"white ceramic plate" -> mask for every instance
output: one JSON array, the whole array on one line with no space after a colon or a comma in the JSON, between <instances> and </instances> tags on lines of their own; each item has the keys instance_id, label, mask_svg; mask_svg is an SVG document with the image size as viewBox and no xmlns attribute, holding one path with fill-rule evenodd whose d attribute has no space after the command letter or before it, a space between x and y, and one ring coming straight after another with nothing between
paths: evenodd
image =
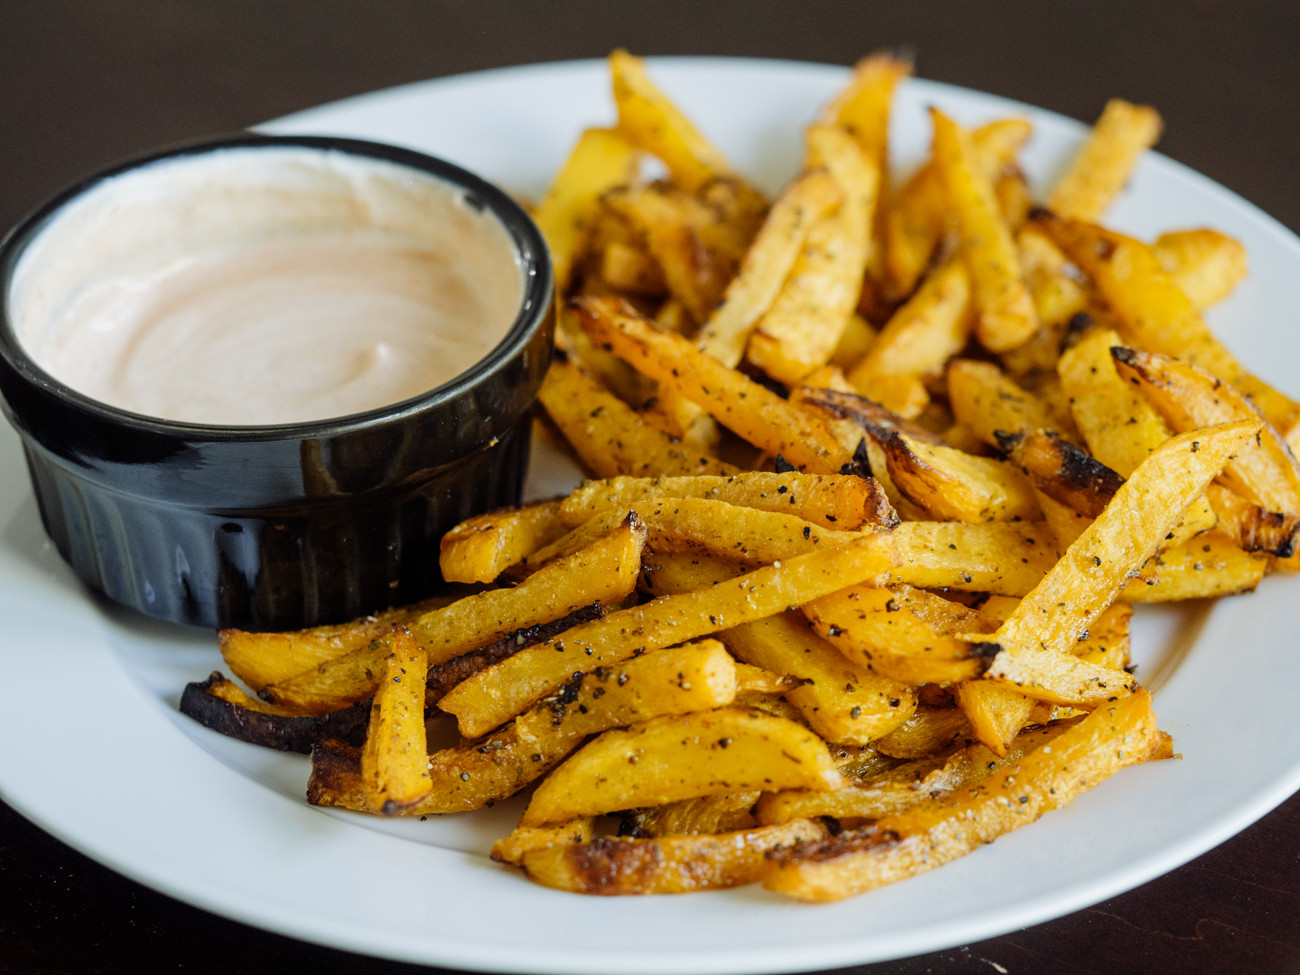
<instances>
[{"instance_id":1,"label":"white ceramic plate","mask_svg":"<svg viewBox=\"0 0 1300 975\"><path fill-rule=\"evenodd\" d=\"M678 897L586 899L537 887L486 859L491 840L508 831L517 810L508 804L482 814L418 822L385 822L314 809L302 801L307 761L225 740L175 713L181 686L220 665L211 636L145 622L98 602L79 586L43 536L12 432L0 435L0 658L0 795L61 839L130 877L203 908L288 935L376 955L467 969L588 973L787 971L881 960L974 941L1077 910L1168 871L1246 827L1300 786L1300 725L1292 717L1300 667L1286 615L1300 597L1300 579L1271 578L1253 595L1188 609L1141 611L1134 641L1141 676L1155 691L1162 727L1174 734L1183 759L1126 770L1066 809L938 871L842 904L807 907L752 889ZM586 62L503 70L414 85L316 109L267 126L274 131L370 137L438 153L525 194L539 195L581 128L613 119L603 64ZM1212 225L1241 238L1251 253L1252 277L1211 317L1234 351L1268 379L1285 386L1287 365L1300 361L1300 332L1290 325L1300 301L1300 241L1250 205L1176 163L1156 157L1146 159L1109 221L1144 237L1174 226ZM848 76L843 68L793 63L713 59L667 59L653 62L653 74L741 168L775 189L797 166L801 128ZM985 95L915 80L900 90L895 141L900 172L916 162L929 140L923 106L936 102L966 123L1022 112L1037 126L1024 161L1042 189L1060 171L1084 132L1075 122ZM531 485L536 494L562 487L574 473L543 457Z\"/></svg>"}]
</instances>

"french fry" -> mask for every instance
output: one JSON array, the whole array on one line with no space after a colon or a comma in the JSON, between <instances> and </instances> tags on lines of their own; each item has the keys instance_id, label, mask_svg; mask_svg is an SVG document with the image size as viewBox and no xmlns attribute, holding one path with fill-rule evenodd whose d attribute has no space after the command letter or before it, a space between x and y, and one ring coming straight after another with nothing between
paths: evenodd
<instances>
[{"instance_id":1,"label":"french fry","mask_svg":"<svg viewBox=\"0 0 1300 975\"><path fill-rule=\"evenodd\" d=\"M609 731L587 745L547 778L534 794L519 823L527 827L552 824L583 815L596 815L725 792L777 788L835 788L843 783L822 741L801 725L751 709L732 707L678 717L657 718L636 726Z\"/></svg>"},{"instance_id":2,"label":"french fry","mask_svg":"<svg viewBox=\"0 0 1300 975\"><path fill-rule=\"evenodd\" d=\"M999 447L998 433L1019 433L1041 430L1051 430L1064 435L1057 420L1046 405L1007 377L992 363L959 359L951 361L947 371L948 390L951 407L957 420L990 446Z\"/></svg>"},{"instance_id":3,"label":"french fry","mask_svg":"<svg viewBox=\"0 0 1300 975\"><path fill-rule=\"evenodd\" d=\"M1141 350L1174 356L1204 369L1250 396L1272 425L1288 438L1300 423L1300 405L1248 372L1210 330L1187 296L1164 270L1153 249L1140 241L1097 226L1040 212L1035 218L1065 252L1092 279L1118 317L1126 337Z\"/></svg>"},{"instance_id":4,"label":"french fry","mask_svg":"<svg viewBox=\"0 0 1300 975\"><path fill-rule=\"evenodd\" d=\"M616 603L630 593L635 585L647 529L635 519L627 519L619 529L586 549L541 569L516 588L492 590L468 597L410 621L409 628L427 652L430 666L487 645L518 628L559 618L591 602ZM302 709L306 713L323 713L369 698L378 684L391 641L377 638L372 643L330 660L309 671L263 688L270 700Z\"/></svg>"},{"instance_id":5,"label":"french fry","mask_svg":"<svg viewBox=\"0 0 1300 975\"><path fill-rule=\"evenodd\" d=\"M851 82L823 111L822 122L843 128L853 135L870 167L878 174L879 198L883 200L889 197L889 127L894 93L898 83L912 73L911 60L884 51L869 56L857 62ZM883 280L886 230L885 211L884 207L875 207L867 216L871 232L867 255L868 259L867 272L877 281Z\"/></svg>"},{"instance_id":6,"label":"french fry","mask_svg":"<svg viewBox=\"0 0 1300 975\"><path fill-rule=\"evenodd\" d=\"M600 838L577 844L544 846L523 854L522 864L531 879L547 887L579 893L600 895L667 894L730 888L756 882L765 869L765 858L770 852L794 844L816 841L825 835L825 827L811 820L710 835L680 835L649 839L621 837Z\"/></svg>"},{"instance_id":7,"label":"french fry","mask_svg":"<svg viewBox=\"0 0 1300 975\"><path fill-rule=\"evenodd\" d=\"M1175 546L1164 548L1155 559L1156 578L1152 580L1132 579L1118 596L1121 600L1134 603L1165 602L1211 598L1253 591L1262 579L1269 566L1269 558L1262 554L1244 551L1234 540L1217 531L1210 531Z\"/></svg>"},{"instance_id":8,"label":"french fry","mask_svg":"<svg viewBox=\"0 0 1300 975\"><path fill-rule=\"evenodd\" d=\"M1039 491L1056 501L1089 518L1097 518L1124 481L1122 477L1086 452L1050 432L1035 432L1009 434L999 438L1000 445L1009 462L1019 467Z\"/></svg>"},{"instance_id":9,"label":"french fry","mask_svg":"<svg viewBox=\"0 0 1300 975\"><path fill-rule=\"evenodd\" d=\"M993 521L1031 521L1040 518L1040 511L1030 483L1010 466L996 459L973 456L952 448L914 440L895 430L890 432L878 431L876 438L884 451L890 476L901 492L936 519L978 523Z\"/></svg>"},{"instance_id":10,"label":"french fry","mask_svg":"<svg viewBox=\"0 0 1300 975\"><path fill-rule=\"evenodd\" d=\"M990 351L999 352L1021 345L1030 338L1038 327L1037 315L1030 295L1022 280L1018 257L1010 230L1002 219L990 183L974 168L969 134L937 109L931 108L934 127L934 160L959 229L962 256L970 277L972 302L975 313L974 331L980 342Z\"/></svg>"},{"instance_id":11,"label":"french fry","mask_svg":"<svg viewBox=\"0 0 1300 975\"><path fill-rule=\"evenodd\" d=\"M1101 707L1055 738L975 784L936 798L923 800L860 831L846 831L825 842L786 851L770 860L765 886L802 900L821 901L840 899L909 877L949 862L1073 799L1125 766L1165 756L1168 747L1155 722L1149 694L1143 691Z\"/></svg>"},{"instance_id":12,"label":"french fry","mask_svg":"<svg viewBox=\"0 0 1300 975\"><path fill-rule=\"evenodd\" d=\"M638 168L637 151L625 137L610 129L592 128L583 132L539 205L532 215L546 242L552 258L557 295L566 293L574 262L602 194L616 186L630 182Z\"/></svg>"},{"instance_id":13,"label":"french fry","mask_svg":"<svg viewBox=\"0 0 1300 975\"><path fill-rule=\"evenodd\" d=\"M1235 421L1253 422L1261 427L1256 442L1244 445L1228 463L1223 473L1225 481L1238 493L1268 510L1288 516L1300 516L1300 469L1289 447L1273 427L1266 422L1257 407L1231 385L1196 367L1168 356L1117 347L1110 351L1121 378L1134 382L1171 427L1179 432Z\"/></svg>"},{"instance_id":14,"label":"french fry","mask_svg":"<svg viewBox=\"0 0 1300 975\"><path fill-rule=\"evenodd\" d=\"M1001 647L984 676L1038 699L1073 705L1094 705L1135 688L1133 679L1082 661L1067 652L1096 617L1111 603L1128 577L1150 557L1186 507L1260 428L1261 424L1243 421L1181 434L1162 445L1117 491L1112 501L989 640Z\"/></svg>"},{"instance_id":15,"label":"french fry","mask_svg":"<svg viewBox=\"0 0 1300 975\"><path fill-rule=\"evenodd\" d=\"M1127 183L1140 155L1156 143L1161 133L1162 123L1159 114L1148 106L1135 105L1120 99L1113 99L1108 102L1079 154L1053 190L1048 202L1049 208L1062 216L1089 221L1098 220Z\"/></svg>"},{"instance_id":16,"label":"french fry","mask_svg":"<svg viewBox=\"0 0 1300 975\"><path fill-rule=\"evenodd\" d=\"M807 133L809 167L824 167L840 190L841 202L835 210L824 214L809 227L802 249L781 288L749 336L746 358L770 376L791 385L829 360L855 313L869 256L874 253L869 235L881 183L881 170L844 129L832 126L813 126Z\"/></svg>"},{"instance_id":17,"label":"french fry","mask_svg":"<svg viewBox=\"0 0 1300 975\"><path fill-rule=\"evenodd\" d=\"M897 396L898 385L891 386L886 377L909 377L916 386L920 379L940 372L949 359L964 348L970 332L970 284L964 264L953 260L927 275L917 290L886 324L866 355L848 373L849 382L863 395L905 415L918 413L916 393ZM927 394L919 404L922 409L929 399Z\"/></svg>"},{"instance_id":18,"label":"french fry","mask_svg":"<svg viewBox=\"0 0 1300 975\"><path fill-rule=\"evenodd\" d=\"M568 495L559 505L559 519L572 528L600 511L636 506L641 501L674 498L701 498L768 511L791 514L832 530L854 531L868 525L891 525L895 521L876 482L851 475L813 475L796 472L772 473L757 471L727 476L707 475L690 477L620 478L586 482Z\"/></svg>"},{"instance_id":19,"label":"french fry","mask_svg":"<svg viewBox=\"0 0 1300 975\"><path fill-rule=\"evenodd\" d=\"M881 589L855 586L810 602L802 608L817 633L854 664L906 684L944 683L977 678L988 666L997 649L960 637L984 629L991 633L997 626L973 611L925 591L906 586Z\"/></svg>"},{"instance_id":20,"label":"french fry","mask_svg":"<svg viewBox=\"0 0 1300 975\"><path fill-rule=\"evenodd\" d=\"M1016 596L1023 596L1039 583L1058 556L1052 537L1043 523L1021 524L1002 522L975 524L948 522L904 521L890 533L898 554L891 580L921 588L942 588Z\"/></svg>"},{"instance_id":21,"label":"french fry","mask_svg":"<svg viewBox=\"0 0 1300 975\"><path fill-rule=\"evenodd\" d=\"M253 690L258 691L270 684L290 678L364 646L390 633L394 624L410 622L421 615L454 602L457 596L442 594L418 603L363 617L348 623L277 633L225 629L218 633L219 649L224 660L233 673Z\"/></svg>"},{"instance_id":22,"label":"french fry","mask_svg":"<svg viewBox=\"0 0 1300 975\"><path fill-rule=\"evenodd\" d=\"M1200 228L1189 230L1168 232L1159 236L1153 244L1153 249L1160 264L1196 309L1202 311L1228 297L1247 274L1247 255L1244 246L1234 238L1213 229Z\"/></svg>"},{"instance_id":23,"label":"french fry","mask_svg":"<svg viewBox=\"0 0 1300 975\"><path fill-rule=\"evenodd\" d=\"M601 260L600 275L605 284L616 291L652 297L663 296L667 290L662 268L647 251L614 240L604 248Z\"/></svg>"},{"instance_id":24,"label":"french fry","mask_svg":"<svg viewBox=\"0 0 1300 975\"><path fill-rule=\"evenodd\" d=\"M692 192L718 176L736 177L735 171L720 153L649 78L643 60L620 49L611 53L609 60L614 100L618 113L618 131L634 144L662 160L678 183ZM761 200L756 191L750 190L753 197Z\"/></svg>"},{"instance_id":25,"label":"french fry","mask_svg":"<svg viewBox=\"0 0 1300 975\"><path fill-rule=\"evenodd\" d=\"M725 366L734 367L740 364L751 330L776 299L810 232L819 219L841 204L842 193L834 178L824 169L808 170L788 186L773 205L734 279L728 285L722 301L701 328L698 337L699 347Z\"/></svg>"},{"instance_id":26,"label":"french fry","mask_svg":"<svg viewBox=\"0 0 1300 975\"><path fill-rule=\"evenodd\" d=\"M780 691L815 732L831 743L864 744L885 735L907 720L916 707L916 695L907 684L883 677L842 654L815 634L798 614L787 612L725 630L717 635L741 661L793 678L793 686ZM685 592L735 577L732 566L710 560L658 560L649 586L656 595Z\"/></svg>"},{"instance_id":27,"label":"french fry","mask_svg":"<svg viewBox=\"0 0 1300 975\"><path fill-rule=\"evenodd\" d=\"M614 352L638 369L704 408L724 426L769 453L781 455L796 468L814 473L837 473L852 459L822 423L762 386L717 361L680 336L658 330L620 302L601 299L583 299L577 306L584 327L596 342Z\"/></svg>"},{"instance_id":28,"label":"french fry","mask_svg":"<svg viewBox=\"0 0 1300 975\"><path fill-rule=\"evenodd\" d=\"M756 817L764 826L830 815L839 820L876 820L901 812L923 800L939 798L977 783L1059 736L1069 725L1059 724L1023 733L1004 755L997 755L980 743L972 743L939 761L932 758L912 761L874 780L852 783L845 788L824 791L794 790L764 794L755 811Z\"/></svg>"},{"instance_id":29,"label":"french fry","mask_svg":"<svg viewBox=\"0 0 1300 975\"><path fill-rule=\"evenodd\" d=\"M211 729L229 737L278 750L308 754L317 743L332 739L358 746L364 739L370 711L368 702L319 716L296 714L293 710L265 702L250 696L219 672L213 672L205 681L188 683L180 696L179 711Z\"/></svg>"},{"instance_id":30,"label":"french fry","mask_svg":"<svg viewBox=\"0 0 1300 975\"><path fill-rule=\"evenodd\" d=\"M507 568L542 547L551 544L565 533L566 526L560 519L560 501L556 500L492 512L465 520L444 535L440 543L440 568L444 579L450 582L491 583Z\"/></svg>"},{"instance_id":31,"label":"french fry","mask_svg":"<svg viewBox=\"0 0 1300 975\"><path fill-rule=\"evenodd\" d=\"M891 298L900 299L910 295L930 263L932 255L945 232L947 219L946 195L935 163L932 157L903 186L886 210L886 237L885 258L887 293ZM1032 125L1024 119L1001 119L976 128L971 133L973 163L978 172L991 184L1005 168L1013 163L1020 148L1032 133Z\"/></svg>"},{"instance_id":32,"label":"french fry","mask_svg":"<svg viewBox=\"0 0 1300 975\"><path fill-rule=\"evenodd\" d=\"M871 534L839 547L827 549L762 568L704 590L663 597L635 607L609 614L604 621L573 628L561 638L525 650L464 681L439 702L440 709L456 716L463 734L472 738L491 730L544 696L576 672L620 662L640 652L693 639L774 614L839 588L885 576L894 560L889 532Z\"/></svg>"},{"instance_id":33,"label":"french fry","mask_svg":"<svg viewBox=\"0 0 1300 975\"><path fill-rule=\"evenodd\" d=\"M593 837L594 817L581 817L567 823L549 827L516 827L511 833L495 842L491 852L492 859L517 866L522 866L524 855L532 851L557 846L568 846L589 841Z\"/></svg>"},{"instance_id":34,"label":"french fry","mask_svg":"<svg viewBox=\"0 0 1300 975\"><path fill-rule=\"evenodd\" d=\"M420 802L433 790L428 767L425 728L425 680L428 669L427 654L407 629L399 626L394 629L391 653L373 699L368 730L361 750L360 771L366 805L369 811L388 816L396 815Z\"/></svg>"},{"instance_id":35,"label":"french fry","mask_svg":"<svg viewBox=\"0 0 1300 975\"><path fill-rule=\"evenodd\" d=\"M1084 336L1075 346L1062 354L1058 362L1058 371L1078 429L1091 454L1124 478L1128 476L1173 433L1156 410L1135 386L1120 377L1109 350L1121 344L1119 337L1112 329L1097 329ZM1195 499L1172 534L1183 540L1214 527L1217 521L1216 513L1204 499Z\"/></svg>"},{"instance_id":36,"label":"french fry","mask_svg":"<svg viewBox=\"0 0 1300 975\"><path fill-rule=\"evenodd\" d=\"M600 386L572 362L561 359L552 363L539 393L539 401L588 469L598 477L611 477L623 474L641 476L656 474L725 474L735 469L710 455L694 448L646 421L619 399Z\"/></svg>"}]
</instances>

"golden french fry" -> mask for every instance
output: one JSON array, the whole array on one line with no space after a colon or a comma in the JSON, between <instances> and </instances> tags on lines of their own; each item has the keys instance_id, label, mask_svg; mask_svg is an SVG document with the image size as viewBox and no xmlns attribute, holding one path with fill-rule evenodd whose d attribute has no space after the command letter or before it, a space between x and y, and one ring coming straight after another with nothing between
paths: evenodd
<instances>
[{"instance_id":1,"label":"golden french fry","mask_svg":"<svg viewBox=\"0 0 1300 975\"><path fill-rule=\"evenodd\" d=\"M840 189L841 203L835 210L824 214L809 227L802 249L781 288L749 336L746 358L770 376L791 385L828 362L855 313L871 248L870 232L881 180L880 170L845 130L832 126L813 126L808 132L808 166L825 168Z\"/></svg>"},{"instance_id":2,"label":"golden french fry","mask_svg":"<svg viewBox=\"0 0 1300 975\"><path fill-rule=\"evenodd\" d=\"M1009 227L1002 219L991 185L975 168L972 161L973 151L968 133L937 109L931 108L934 125L934 160L960 233L962 255L970 278L975 319L974 330L981 343L992 352L1000 352L1021 345L1033 335L1039 324L1032 299L1021 277L1019 259Z\"/></svg>"},{"instance_id":3,"label":"golden french fry","mask_svg":"<svg viewBox=\"0 0 1300 975\"><path fill-rule=\"evenodd\" d=\"M1049 208L1062 216L1091 221L1097 221L1126 184L1140 155L1158 141L1163 124L1158 113L1148 106L1135 105L1120 99L1113 99L1108 102L1080 152L1053 191L1048 202Z\"/></svg>"},{"instance_id":4,"label":"golden french fry","mask_svg":"<svg viewBox=\"0 0 1300 975\"><path fill-rule=\"evenodd\" d=\"M1180 435L1164 443L1117 491L1113 499L989 640L1001 647L984 676L1035 698L1073 705L1093 705L1133 689L1134 679L1081 661L1068 652L1096 617L1109 605L1132 573L1151 557L1187 506L1260 428L1261 424L1242 421Z\"/></svg>"},{"instance_id":5,"label":"golden french fry","mask_svg":"<svg viewBox=\"0 0 1300 975\"><path fill-rule=\"evenodd\" d=\"M559 518L567 525L576 526L600 511L632 507L644 500L679 498L698 498L793 515L832 530L854 531L866 525L891 525L894 520L876 482L851 475L815 475L796 472L774 473L755 471L726 476L710 475L683 477L630 478L623 477L587 482L570 493L559 505Z\"/></svg>"},{"instance_id":6,"label":"golden french fry","mask_svg":"<svg viewBox=\"0 0 1300 975\"><path fill-rule=\"evenodd\" d=\"M751 331L779 295L783 283L799 256L810 230L820 218L841 204L842 194L834 178L825 169L814 169L804 173L786 188L773 205L763 225L746 255L738 273L728 286L720 304L701 328L698 337L699 348L726 366L735 368L740 362Z\"/></svg>"},{"instance_id":7,"label":"golden french fry","mask_svg":"<svg viewBox=\"0 0 1300 975\"><path fill-rule=\"evenodd\" d=\"M1159 236L1152 246L1161 265L1197 309L1202 311L1228 297L1247 273L1247 255L1244 246L1234 238L1209 228L1169 232Z\"/></svg>"},{"instance_id":8,"label":"golden french fry","mask_svg":"<svg viewBox=\"0 0 1300 975\"><path fill-rule=\"evenodd\" d=\"M735 469L707 453L691 447L645 420L619 399L600 386L571 361L558 360L550 367L539 394L539 402L590 471L600 478L624 474L641 476L663 474L723 474Z\"/></svg>"},{"instance_id":9,"label":"golden french fry","mask_svg":"<svg viewBox=\"0 0 1300 975\"><path fill-rule=\"evenodd\" d=\"M703 408L736 434L770 453L779 454L798 469L814 473L837 473L852 459L825 425L780 397L698 349L681 336L660 331L618 300L582 299L577 306L583 326L595 341L626 360L641 372L657 380Z\"/></svg>"},{"instance_id":10,"label":"golden french fry","mask_svg":"<svg viewBox=\"0 0 1300 975\"><path fill-rule=\"evenodd\" d=\"M825 827L810 820L710 835L670 836L648 839L624 837L601 838L573 845L553 844L526 852L521 863L531 879L547 887L579 893L603 895L668 894L730 888L756 882L764 871L767 853L792 844L815 841L825 836Z\"/></svg>"},{"instance_id":11,"label":"golden french fry","mask_svg":"<svg viewBox=\"0 0 1300 975\"><path fill-rule=\"evenodd\" d=\"M885 265L888 297L899 299L910 295L930 263L932 254L945 232L947 220L946 196L939 172L932 157L904 185L886 209ZM978 172L991 184L1005 168L1013 164L1018 151L1032 133L1032 125L1024 119L1001 119L976 128L971 133L973 163Z\"/></svg>"},{"instance_id":12,"label":"golden french fry","mask_svg":"<svg viewBox=\"0 0 1300 975\"><path fill-rule=\"evenodd\" d=\"M492 582L506 569L541 548L554 542L565 533L566 527L559 517L561 502L556 500L510 509L505 509L467 519L445 534L441 540L439 564L444 580L451 582Z\"/></svg>"},{"instance_id":13,"label":"golden french fry","mask_svg":"<svg viewBox=\"0 0 1300 975\"><path fill-rule=\"evenodd\" d=\"M1053 430L1059 434L1064 434L1047 405L1009 379L992 363L960 359L952 361L947 370L949 399L954 415L958 421L990 446L999 447L998 433L1019 433L1041 430Z\"/></svg>"},{"instance_id":14,"label":"golden french fry","mask_svg":"<svg viewBox=\"0 0 1300 975\"><path fill-rule=\"evenodd\" d=\"M835 788L843 783L823 742L802 725L750 709L732 707L678 717L657 718L629 728L609 731L582 748L540 785L519 822L526 827L562 822L576 816L595 815L731 791L789 788Z\"/></svg>"},{"instance_id":15,"label":"golden french fry","mask_svg":"<svg viewBox=\"0 0 1300 975\"><path fill-rule=\"evenodd\" d=\"M392 649L373 700L369 725L361 754L361 777L368 811L391 816L410 808L429 795L433 787L428 767L425 728L425 680L428 669L427 655L408 630L399 626L393 632Z\"/></svg>"},{"instance_id":16,"label":"golden french fry","mask_svg":"<svg viewBox=\"0 0 1300 975\"><path fill-rule=\"evenodd\" d=\"M909 718L916 706L915 693L904 683L883 677L841 653L818 636L797 613L787 612L725 630L717 635L741 661L793 678L793 687L780 689L786 700L794 706L813 730L831 743L864 744L885 735ZM734 565L706 559L656 559L655 571L649 575L651 589L656 595L685 592L735 577Z\"/></svg>"},{"instance_id":17,"label":"golden french fry","mask_svg":"<svg viewBox=\"0 0 1300 975\"><path fill-rule=\"evenodd\" d=\"M1225 481L1238 493L1268 510L1288 516L1300 516L1300 468L1288 445L1249 399L1231 385L1201 369L1168 356L1117 347L1110 350L1121 378L1134 383L1175 431L1184 432L1223 423L1246 421L1261 427L1255 442L1244 445L1228 463L1223 473Z\"/></svg>"},{"instance_id":18,"label":"golden french fry","mask_svg":"<svg viewBox=\"0 0 1300 975\"><path fill-rule=\"evenodd\" d=\"M522 627L556 619L592 602L615 604L634 590L646 533L644 524L628 518L617 530L587 548L544 567L515 588L491 590L470 596L410 621L408 627L427 652L429 665L441 663L464 653L489 644ZM305 673L265 686L264 693L273 701L298 707L309 713L321 713L362 701L375 692L391 640L377 638L367 645L330 660Z\"/></svg>"},{"instance_id":19,"label":"golden french fry","mask_svg":"<svg viewBox=\"0 0 1300 975\"><path fill-rule=\"evenodd\" d=\"M976 524L952 522L903 521L890 534L898 554L891 579L920 588L944 588L1022 597L1037 585L1058 557L1050 531L1044 523L1019 524L1007 522Z\"/></svg>"},{"instance_id":20,"label":"golden french fry","mask_svg":"<svg viewBox=\"0 0 1300 975\"><path fill-rule=\"evenodd\" d=\"M633 180L638 167L637 151L627 139L613 130L594 128L583 132L532 217L545 238L552 258L557 294L566 293L574 263L602 193Z\"/></svg>"},{"instance_id":21,"label":"golden french fry","mask_svg":"<svg viewBox=\"0 0 1300 975\"><path fill-rule=\"evenodd\" d=\"M825 842L788 850L771 860L765 886L803 900L821 901L840 899L921 873L950 861L1061 806L1125 766L1165 756L1168 746L1156 725L1149 694L1144 691L1103 706L1051 740L984 779L950 794L923 800L898 813L884 817L863 831L846 831Z\"/></svg>"}]
</instances>

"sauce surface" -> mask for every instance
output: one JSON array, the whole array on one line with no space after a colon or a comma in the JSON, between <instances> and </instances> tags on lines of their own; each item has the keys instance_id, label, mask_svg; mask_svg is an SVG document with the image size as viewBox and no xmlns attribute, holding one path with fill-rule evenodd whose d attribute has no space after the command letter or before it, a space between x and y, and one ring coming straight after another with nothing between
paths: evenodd
<instances>
[{"instance_id":1,"label":"sauce surface","mask_svg":"<svg viewBox=\"0 0 1300 975\"><path fill-rule=\"evenodd\" d=\"M17 336L32 359L56 379L95 399L136 413L180 421L228 425L283 424L344 416L408 399L449 381L481 360L504 338L522 303L523 279L510 236L494 215L470 205L459 188L414 169L334 151L280 147L223 150L156 163L105 182L66 207L34 240L16 269L7 300Z\"/></svg>"}]
</instances>

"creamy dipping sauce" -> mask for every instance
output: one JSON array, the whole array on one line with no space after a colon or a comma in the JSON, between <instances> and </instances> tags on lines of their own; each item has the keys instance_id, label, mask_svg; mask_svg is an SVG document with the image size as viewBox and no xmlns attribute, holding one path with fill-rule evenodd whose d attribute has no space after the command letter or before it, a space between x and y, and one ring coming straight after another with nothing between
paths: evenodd
<instances>
[{"instance_id":1,"label":"creamy dipping sauce","mask_svg":"<svg viewBox=\"0 0 1300 975\"><path fill-rule=\"evenodd\" d=\"M504 338L521 308L524 284L516 247L497 217L468 203L462 189L416 169L339 151L292 147L229 148L167 159L107 180L66 206L31 244L15 270L8 296L10 318L20 343L38 366L74 390L119 408L164 419L219 425L281 424L345 416L405 400L450 381L482 359Z\"/></svg>"}]
</instances>

